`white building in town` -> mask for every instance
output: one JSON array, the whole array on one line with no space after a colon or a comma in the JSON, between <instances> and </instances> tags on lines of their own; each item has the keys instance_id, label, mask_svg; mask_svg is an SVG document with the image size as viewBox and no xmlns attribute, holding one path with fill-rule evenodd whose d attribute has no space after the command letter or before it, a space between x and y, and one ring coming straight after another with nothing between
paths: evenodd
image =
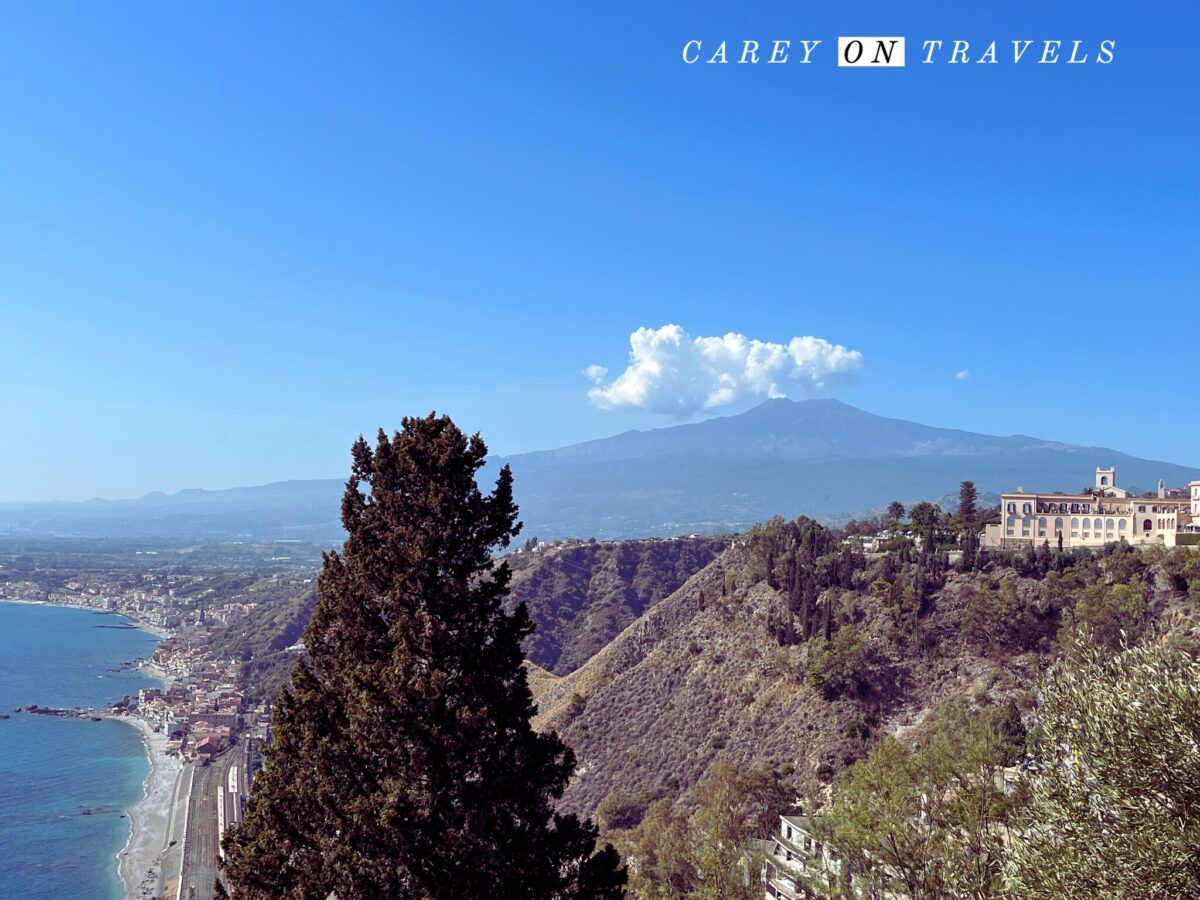
<instances>
[{"instance_id":1,"label":"white building in town","mask_svg":"<svg viewBox=\"0 0 1200 900\"><path fill-rule=\"evenodd\" d=\"M1075 494L1027 492L1021 488L1002 495L1000 523L986 525L983 545L988 548L1015 549L1048 541L1052 547L1098 547L1110 542L1123 541L1133 545L1177 546L1179 534L1200 533L1200 481L1191 481L1186 490L1168 491L1163 481L1159 482L1157 493L1150 496L1134 496L1118 486L1115 468L1096 467L1094 487L1088 492Z\"/></svg>"}]
</instances>

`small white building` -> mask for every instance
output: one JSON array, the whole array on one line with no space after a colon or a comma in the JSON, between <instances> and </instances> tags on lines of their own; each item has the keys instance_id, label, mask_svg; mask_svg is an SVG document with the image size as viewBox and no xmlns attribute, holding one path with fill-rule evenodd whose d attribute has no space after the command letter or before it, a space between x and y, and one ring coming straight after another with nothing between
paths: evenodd
<instances>
[{"instance_id":1,"label":"small white building","mask_svg":"<svg viewBox=\"0 0 1200 900\"><path fill-rule=\"evenodd\" d=\"M804 815L782 815L779 830L769 841L760 842L764 854L762 881L766 900L811 900L831 896L840 890L854 896L849 877L842 862L831 853L828 847L819 840L813 819Z\"/></svg>"}]
</instances>

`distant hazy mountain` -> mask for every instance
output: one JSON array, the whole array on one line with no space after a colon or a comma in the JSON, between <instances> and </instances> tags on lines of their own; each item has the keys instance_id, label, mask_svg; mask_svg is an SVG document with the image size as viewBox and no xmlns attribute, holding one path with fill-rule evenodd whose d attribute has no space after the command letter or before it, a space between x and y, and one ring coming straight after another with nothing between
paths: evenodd
<instances>
[{"instance_id":1,"label":"distant hazy mountain","mask_svg":"<svg viewBox=\"0 0 1200 900\"><path fill-rule=\"evenodd\" d=\"M907 503L955 492L962 479L974 480L982 493L1015 489L1074 490L1092 482L1096 465L1116 465L1120 484L1156 485L1160 478L1175 486L1200 477L1200 469L1140 459L1109 449L1083 447L1018 435L1003 437L932 427L875 415L834 400L791 401L777 398L736 416L643 432L636 431L559 449L510 457L527 534L611 537L744 528L775 514L838 518L879 507L895 498Z\"/></svg>"},{"instance_id":2,"label":"distant hazy mountain","mask_svg":"<svg viewBox=\"0 0 1200 900\"><path fill-rule=\"evenodd\" d=\"M1116 465L1120 484L1154 486L1160 478L1175 486L1200 477L1200 469L1141 459L1109 449L1083 447L1018 435L1002 437L927 426L871 414L835 400L790 401L777 398L739 415L642 432L636 431L557 449L491 460L486 477L505 461L512 465L526 536L624 537L742 529L773 515L839 518L874 509L896 498L906 503L953 493L962 479L973 479L983 493L1014 489L1074 490L1091 483L1096 465ZM137 500L76 503L0 504L0 534L61 534L172 539L337 541L341 535L338 519L341 480L281 482L260 487L147 495Z\"/></svg>"},{"instance_id":3,"label":"distant hazy mountain","mask_svg":"<svg viewBox=\"0 0 1200 900\"><path fill-rule=\"evenodd\" d=\"M261 486L216 490L187 489L173 494L154 492L137 499L0 504L0 536L67 536L176 541L257 541L290 540L327 544L343 539L339 518L343 481L330 479L279 482Z\"/></svg>"}]
</instances>

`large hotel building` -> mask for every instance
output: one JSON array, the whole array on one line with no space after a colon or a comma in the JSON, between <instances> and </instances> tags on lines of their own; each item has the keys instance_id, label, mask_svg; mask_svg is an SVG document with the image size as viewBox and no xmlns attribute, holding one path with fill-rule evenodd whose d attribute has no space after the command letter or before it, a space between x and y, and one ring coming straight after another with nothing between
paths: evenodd
<instances>
[{"instance_id":1,"label":"large hotel building","mask_svg":"<svg viewBox=\"0 0 1200 900\"><path fill-rule=\"evenodd\" d=\"M1179 534L1200 533L1200 481L1191 481L1186 490L1168 491L1161 480L1155 496L1132 496L1116 484L1116 469L1097 467L1094 486L1089 492L1076 494L1027 492L1021 488L1002 495L1000 522L985 526L984 547L1020 549L1032 542L1039 544L1048 541L1052 546L1073 547L1095 547L1121 540L1134 545L1158 544L1170 547L1176 546Z\"/></svg>"}]
</instances>

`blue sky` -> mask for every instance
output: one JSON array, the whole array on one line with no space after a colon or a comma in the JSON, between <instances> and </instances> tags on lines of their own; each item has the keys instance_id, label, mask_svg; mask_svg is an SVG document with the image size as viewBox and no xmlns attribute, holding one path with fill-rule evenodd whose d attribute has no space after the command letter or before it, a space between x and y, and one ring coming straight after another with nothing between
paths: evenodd
<instances>
[{"instance_id":1,"label":"blue sky","mask_svg":"<svg viewBox=\"0 0 1200 900\"><path fill-rule=\"evenodd\" d=\"M677 324L694 337L736 332L771 343L811 334L862 353L860 371L820 392L882 414L987 432L1033 434L1200 466L1200 423L1187 407L1197 380L1198 193L1196 7L1180 3L807 2L754 3L504 4L9 4L0 30L0 499L67 499L342 475L354 435L436 407L508 454L674 421L634 408L600 409L588 401L584 366L624 369L633 330ZM1117 41L1114 64L918 65L920 40L1010 41L1015 38ZM688 39L824 39L825 59L810 66L683 66L679 53ZM910 65L890 71L838 70L830 48L839 34L906 35ZM749 392L714 412L734 412L762 398Z\"/></svg>"}]
</instances>

